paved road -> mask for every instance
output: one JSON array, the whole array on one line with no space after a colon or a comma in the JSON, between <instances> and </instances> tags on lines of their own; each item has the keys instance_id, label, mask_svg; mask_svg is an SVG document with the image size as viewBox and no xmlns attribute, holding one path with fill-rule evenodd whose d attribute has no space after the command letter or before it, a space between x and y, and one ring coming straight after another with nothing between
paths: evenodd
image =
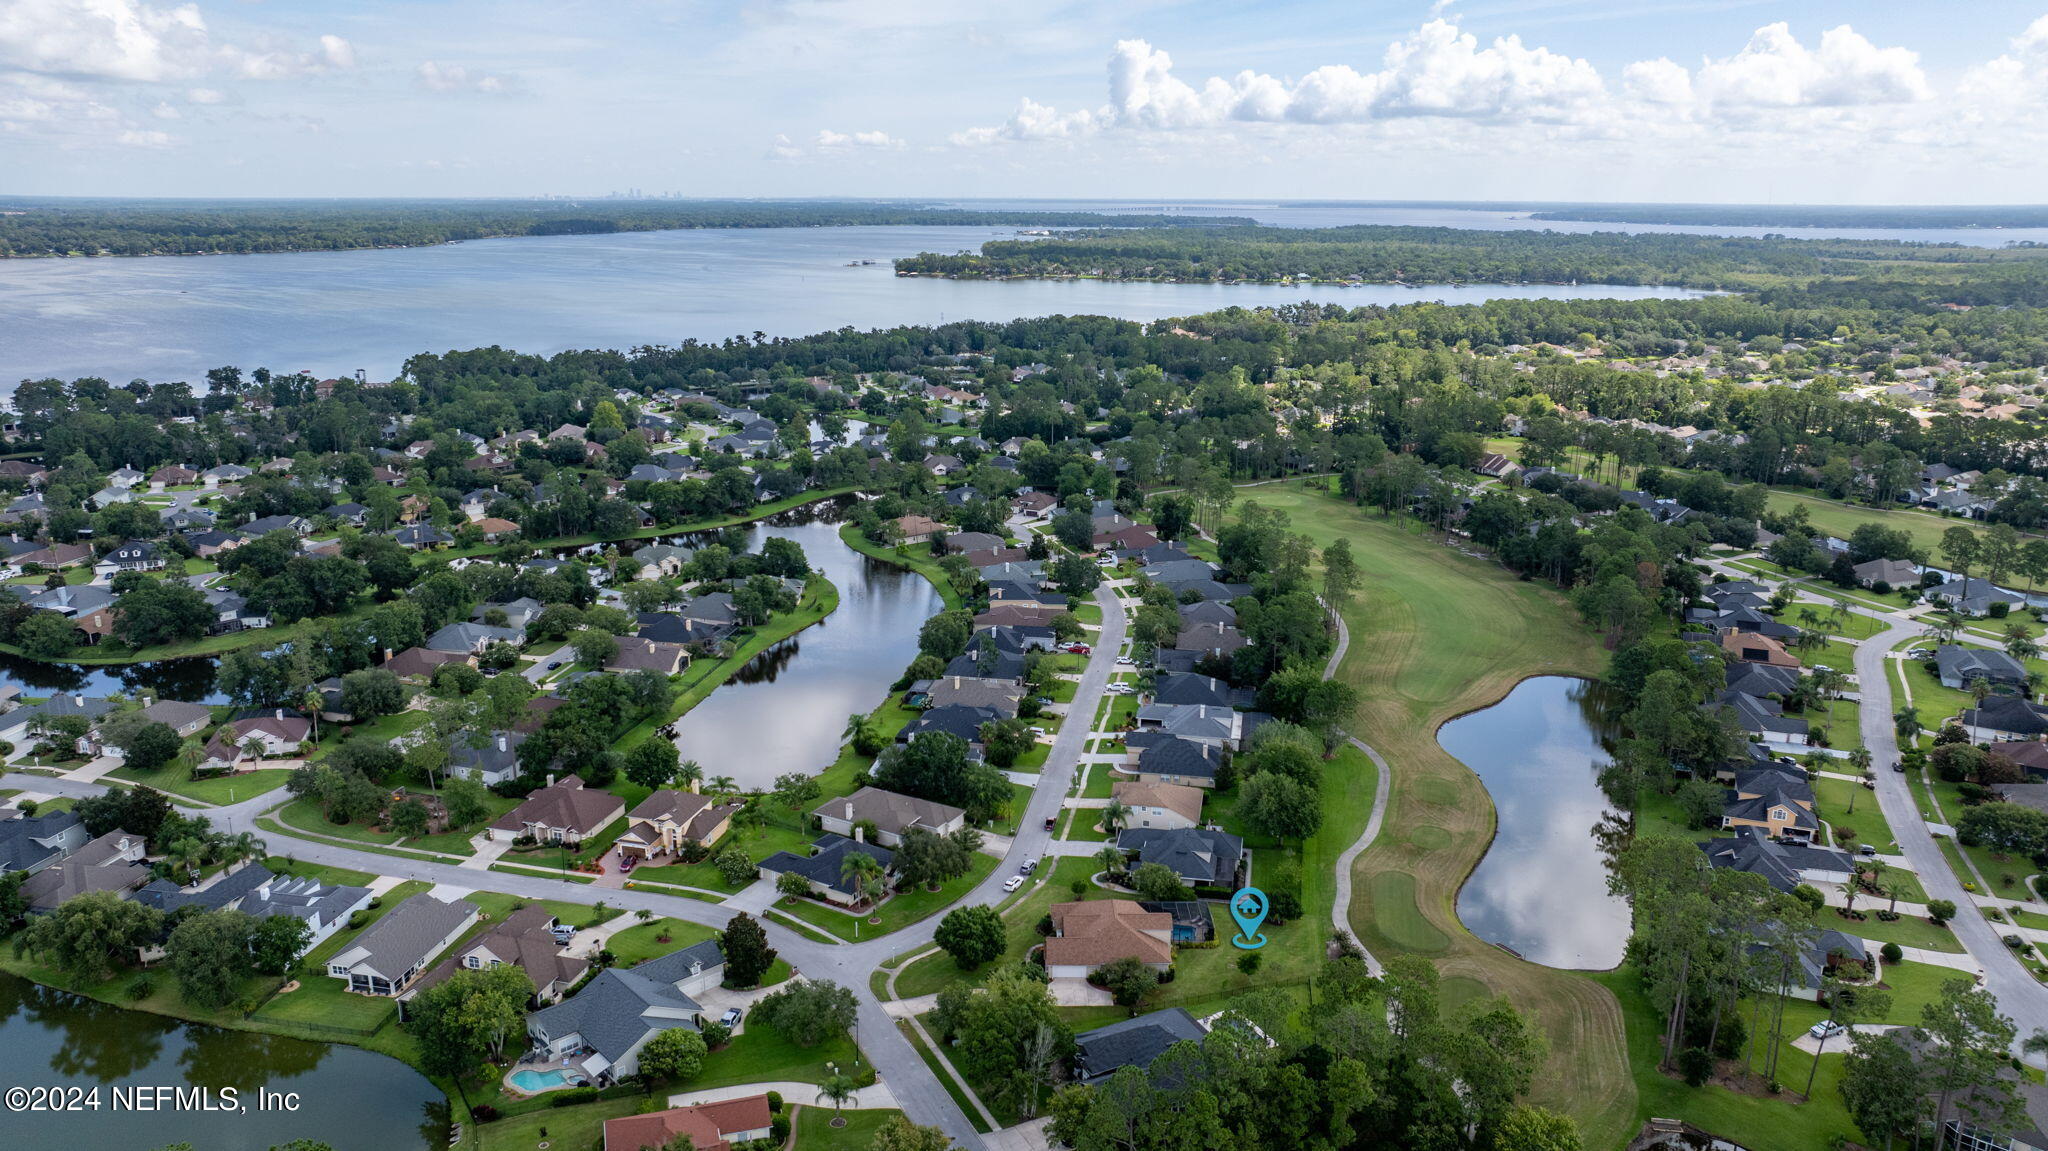
<instances>
[{"instance_id":1,"label":"paved road","mask_svg":"<svg viewBox=\"0 0 2048 1151\"><path fill-rule=\"evenodd\" d=\"M1358 839L1340 853L1334 865L1334 898L1331 913L1333 928L1356 938L1348 918L1353 889L1353 865L1357 857L1373 843L1381 828L1390 796L1391 766L1376 749L1353 737L1349 742L1372 760L1377 768L1376 789L1368 822ZM1341 615L1333 610L1331 616L1337 629L1337 642L1326 664L1324 679L1331 679L1347 653L1350 640L1348 629ZM1375 975L1383 974L1382 964L1360 943L1368 970Z\"/></svg>"},{"instance_id":2,"label":"paved road","mask_svg":"<svg viewBox=\"0 0 2048 1151\"><path fill-rule=\"evenodd\" d=\"M906 929L858 944L825 944L763 919L771 944L805 977L833 980L851 989L859 1002L857 1034L862 1051L880 1071L898 1105L917 1123L938 1126L967 1151L986 1151L984 1140L906 1039L869 988L869 976L888 957L929 947L940 916L933 916ZM590 886L534 875L464 869L455 864L418 861L265 831L274 852L309 862L476 890L491 890L530 899L558 899L587 904L598 898L632 912L644 908L661 915L722 929L738 909L636 889L594 891ZM1103 608L1103 625L1079 683L1069 718L1055 740L1003 864L959 902L963 904L996 903L1004 894L1002 884L1024 861L1048 855L1054 839L1044 828L1046 818L1057 813L1079 763L1126 632L1123 606L1107 583L1097 589L1096 602ZM0 776L4 787L78 798L102 794L103 786L16 773ZM285 801L282 792L205 811L217 825L255 831L255 817Z\"/></svg>"}]
</instances>

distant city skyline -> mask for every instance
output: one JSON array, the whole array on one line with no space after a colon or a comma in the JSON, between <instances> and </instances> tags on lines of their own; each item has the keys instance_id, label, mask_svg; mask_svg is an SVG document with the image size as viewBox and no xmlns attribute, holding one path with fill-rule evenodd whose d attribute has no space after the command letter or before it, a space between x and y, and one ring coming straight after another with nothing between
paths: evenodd
<instances>
[{"instance_id":1,"label":"distant city skyline","mask_svg":"<svg viewBox=\"0 0 2048 1151\"><path fill-rule=\"evenodd\" d=\"M1625 6L1606 0L1428 3L1015 0L999 8L950 0L685 0L640 4L361 0L280 5L134 0L8 0L0 6L0 194L110 196L481 196L896 197L1962 204L2042 202L2048 168L2048 0L1936 6L1677 0Z\"/></svg>"}]
</instances>

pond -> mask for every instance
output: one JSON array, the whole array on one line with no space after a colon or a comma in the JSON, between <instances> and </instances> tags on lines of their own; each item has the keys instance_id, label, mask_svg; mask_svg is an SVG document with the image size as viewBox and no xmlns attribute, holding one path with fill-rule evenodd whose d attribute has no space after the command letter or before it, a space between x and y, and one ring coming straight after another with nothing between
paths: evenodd
<instances>
[{"instance_id":1,"label":"pond","mask_svg":"<svg viewBox=\"0 0 2048 1151\"><path fill-rule=\"evenodd\" d=\"M838 536L841 505L813 505L749 527L747 549L756 551L769 535L790 539L802 546L812 568L823 572L839 592L839 607L822 621L763 651L676 723L676 741L682 755L702 763L707 777L731 775L743 789L767 789L776 776L790 772L819 773L836 759L848 715L875 709L917 654L918 628L944 607L941 598L923 577L852 551Z\"/></svg>"},{"instance_id":2,"label":"pond","mask_svg":"<svg viewBox=\"0 0 2048 1151\"><path fill-rule=\"evenodd\" d=\"M206 1151L258 1151L299 1138L317 1139L340 1151L421 1151L446 1145L447 1102L428 1079L393 1058L356 1048L201 1026L100 1003L0 974L0 1083L8 1087L100 1087L100 1110L9 1113L0 1129L12 1151L147 1151L183 1141ZM247 1112L164 1111L142 1112L112 1109L115 1087L235 1089ZM259 1111L254 1101L258 1087L299 1095L297 1112Z\"/></svg>"},{"instance_id":3,"label":"pond","mask_svg":"<svg viewBox=\"0 0 2048 1151\"><path fill-rule=\"evenodd\" d=\"M1631 925L1628 903L1608 892L1609 860L1624 826L1597 783L1598 768L1607 760L1602 741L1615 731L1605 692L1595 683L1570 677L1546 676L1523 680L1500 703L1446 723L1438 732L1439 745L1479 775L1497 810L1496 838L1460 892L1457 907L1462 922L1478 936L1547 967L1606 970L1620 963Z\"/></svg>"},{"instance_id":4,"label":"pond","mask_svg":"<svg viewBox=\"0 0 2048 1151\"><path fill-rule=\"evenodd\" d=\"M24 696L45 696L68 692L95 696L130 695L146 691L162 699L211 704L225 703L227 698L215 689L217 662L213 657L191 657L122 665L85 665L45 662L0 652L0 686L13 685Z\"/></svg>"}]
</instances>

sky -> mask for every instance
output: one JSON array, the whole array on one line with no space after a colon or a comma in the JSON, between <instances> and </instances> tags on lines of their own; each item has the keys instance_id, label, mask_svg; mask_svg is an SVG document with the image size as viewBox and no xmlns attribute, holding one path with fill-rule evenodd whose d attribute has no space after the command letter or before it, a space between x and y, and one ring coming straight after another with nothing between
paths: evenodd
<instances>
[{"instance_id":1,"label":"sky","mask_svg":"<svg viewBox=\"0 0 2048 1151\"><path fill-rule=\"evenodd\" d=\"M1932 3L1704 0L1460 0L1456 2L1124 0L208 0L0 0L0 194L128 196L598 196L632 189L697 197L798 196L1528 200L1784 203L2041 203L2048 184L2048 0Z\"/></svg>"}]
</instances>

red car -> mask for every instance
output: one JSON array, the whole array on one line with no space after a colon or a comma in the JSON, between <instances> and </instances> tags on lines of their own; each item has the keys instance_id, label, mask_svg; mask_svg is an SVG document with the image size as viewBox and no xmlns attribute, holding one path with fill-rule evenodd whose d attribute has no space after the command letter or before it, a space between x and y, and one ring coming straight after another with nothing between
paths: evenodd
<instances>
[{"instance_id":1,"label":"red car","mask_svg":"<svg viewBox=\"0 0 2048 1151\"><path fill-rule=\"evenodd\" d=\"M1075 643L1067 646L1064 650L1068 653L1073 654L1088 655L1092 650L1090 646L1086 644Z\"/></svg>"}]
</instances>

